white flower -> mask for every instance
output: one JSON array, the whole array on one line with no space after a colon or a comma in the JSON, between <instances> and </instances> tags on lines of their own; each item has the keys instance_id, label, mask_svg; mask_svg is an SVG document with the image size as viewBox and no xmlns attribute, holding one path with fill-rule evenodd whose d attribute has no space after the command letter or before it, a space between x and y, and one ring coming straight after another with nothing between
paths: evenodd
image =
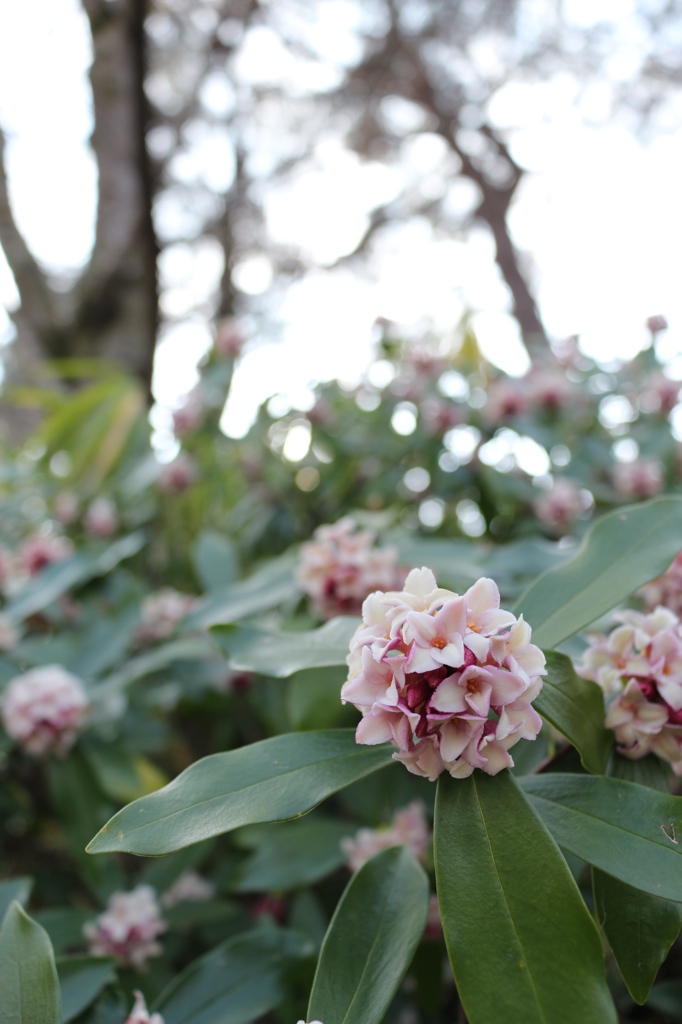
<instances>
[{"instance_id":1,"label":"white flower","mask_svg":"<svg viewBox=\"0 0 682 1024\"><path fill-rule=\"evenodd\" d=\"M136 638L139 643L147 644L168 638L174 631L178 623L192 611L196 603L196 598L179 592L170 587L166 587L145 599L142 605L141 614L141 619L136 632Z\"/></svg>"},{"instance_id":2,"label":"white flower","mask_svg":"<svg viewBox=\"0 0 682 1024\"><path fill-rule=\"evenodd\" d=\"M88 701L82 682L60 666L52 665L37 668L15 678L8 684L2 699L2 718L4 727L9 736L15 740L30 754L43 755L51 753L62 755L69 750L84 727Z\"/></svg>"},{"instance_id":3,"label":"white flower","mask_svg":"<svg viewBox=\"0 0 682 1024\"><path fill-rule=\"evenodd\" d=\"M164 892L160 899L160 903L166 909L182 902L202 902L210 899L215 895L216 889L214 885L194 871L186 871Z\"/></svg>"},{"instance_id":4,"label":"white flower","mask_svg":"<svg viewBox=\"0 0 682 1024\"><path fill-rule=\"evenodd\" d=\"M431 840L431 833L424 816L424 807L421 801L415 801L406 807L396 812L389 826L377 829L361 828L354 837L342 839L341 846L346 856L348 865L352 871L356 871L368 860L378 852L397 845L406 845L418 859L422 859Z\"/></svg>"},{"instance_id":5,"label":"white flower","mask_svg":"<svg viewBox=\"0 0 682 1024\"><path fill-rule=\"evenodd\" d=\"M165 1024L162 1017L159 1013L149 1014L143 994L137 990L135 993L135 1003L132 1012L124 1024Z\"/></svg>"},{"instance_id":6,"label":"white flower","mask_svg":"<svg viewBox=\"0 0 682 1024\"><path fill-rule=\"evenodd\" d=\"M106 910L93 921L86 923L83 929L91 954L116 957L123 965L143 969L148 959L162 953L162 947L155 939L166 930L167 925L160 915L160 910L153 887L146 885L140 885L129 892L116 892L109 899Z\"/></svg>"}]
</instances>

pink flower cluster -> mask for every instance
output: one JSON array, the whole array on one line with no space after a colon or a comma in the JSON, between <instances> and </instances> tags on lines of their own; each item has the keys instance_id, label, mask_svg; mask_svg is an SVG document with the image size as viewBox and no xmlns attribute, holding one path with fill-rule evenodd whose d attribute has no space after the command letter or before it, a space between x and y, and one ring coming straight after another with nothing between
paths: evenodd
<instances>
[{"instance_id":1,"label":"pink flower cluster","mask_svg":"<svg viewBox=\"0 0 682 1024\"><path fill-rule=\"evenodd\" d=\"M575 481L566 477L559 477L554 480L552 488L543 493L535 500L534 505L535 514L540 521L563 531L569 528L574 519L586 513L590 507L591 502L589 493L581 489Z\"/></svg>"},{"instance_id":2,"label":"pink flower cluster","mask_svg":"<svg viewBox=\"0 0 682 1024\"><path fill-rule=\"evenodd\" d=\"M33 576L49 565L67 559L73 552L73 546L68 538L58 535L50 535L44 536L36 534L26 538L19 547L16 558L16 569L19 575Z\"/></svg>"},{"instance_id":3,"label":"pink flower cluster","mask_svg":"<svg viewBox=\"0 0 682 1024\"><path fill-rule=\"evenodd\" d=\"M130 1015L124 1024L165 1024L162 1017L159 1013L149 1014L144 996L140 991L135 991L135 1003Z\"/></svg>"},{"instance_id":4,"label":"pink flower cluster","mask_svg":"<svg viewBox=\"0 0 682 1024\"><path fill-rule=\"evenodd\" d=\"M143 601L141 612L141 619L136 632L136 638L139 644L150 644L167 638L172 635L178 623L192 611L196 604L196 598L179 592L167 586Z\"/></svg>"},{"instance_id":5,"label":"pink flower cluster","mask_svg":"<svg viewBox=\"0 0 682 1024\"><path fill-rule=\"evenodd\" d=\"M627 609L613 614L613 618L620 624L607 635L592 635L580 669L582 675L598 683L604 692L607 706L605 725L615 732L619 752L632 759L639 759L652 752L672 765L674 773L682 776L682 622L671 610L659 607L649 614Z\"/></svg>"},{"instance_id":6,"label":"pink flower cluster","mask_svg":"<svg viewBox=\"0 0 682 1024\"><path fill-rule=\"evenodd\" d=\"M341 847L347 859L347 864L352 871L356 871L377 853L394 846L401 845L407 846L417 859L423 859L431 840L431 833L424 815L424 806L421 801L415 801L406 807L396 812L389 826L377 829L363 828L358 831L354 838L346 838L341 840Z\"/></svg>"},{"instance_id":7,"label":"pink flower cluster","mask_svg":"<svg viewBox=\"0 0 682 1024\"><path fill-rule=\"evenodd\" d=\"M638 593L644 599L647 609L652 610L660 605L664 606L672 610L677 616L682 616L682 552L680 552L665 573L644 586Z\"/></svg>"},{"instance_id":8,"label":"pink flower cluster","mask_svg":"<svg viewBox=\"0 0 682 1024\"><path fill-rule=\"evenodd\" d=\"M83 517L83 523L86 530L92 537L101 538L107 538L112 536L117 532L119 524L116 506L110 498L101 495L89 505Z\"/></svg>"},{"instance_id":9,"label":"pink flower cluster","mask_svg":"<svg viewBox=\"0 0 682 1024\"><path fill-rule=\"evenodd\" d=\"M4 693L2 701L2 721L7 734L16 741L30 754L39 755L52 754L63 755L72 747L78 735L84 727L88 703L87 697L81 681L60 666L54 665L36 668L11 680Z\"/></svg>"},{"instance_id":10,"label":"pink flower cluster","mask_svg":"<svg viewBox=\"0 0 682 1024\"><path fill-rule=\"evenodd\" d=\"M642 458L627 462L620 462L615 465L612 472L614 485L618 494L625 498L642 499L652 497L661 492L664 486L663 469L661 465L657 460L649 458Z\"/></svg>"},{"instance_id":11,"label":"pink flower cluster","mask_svg":"<svg viewBox=\"0 0 682 1024\"><path fill-rule=\"evenodd\" d=\"M359 614L363 600L375 589L383 587L389 588L398 584L399 574L396 551L392 548L379 548L375 546L376 534L370 530L357 530L352 517L346 517L332 525L321 526L315 532L312 540L301 545L297 578L300 586L311 600L314 613L325 620L341 614Z\"/></svg>"},{"instance_id":12,"label":"pink flower cluster","mask_svg":"<svg viewBox=\"0 0 682 1024\"><path fill-rule=\"evenodd\" d=\"M93 955L116 957L122 965L143 969L148 959L161 954L162 948L156 938L167 929L167 924L162 918L154 889L148 885L140 885L129 892L116 892L109 899L106 910L93 921L85 924L83 930L90 951Z\"/></svg>"},{"instance_id":13,"label":"pink flower cluster","mask_svg":"<svg viewBox=\"0 0 682 1024\"><path fill-rule=\"evenodd\" d=\"M174 460L164 466L158 476L157 483L160 490L167 494L176 494L181 493L197 482L199 475L199 469L194 459L186 453L181 451Z\"/></svg>"},{"instance_id":14,"label":"pink flower cluster","mask_svg":"<svg viewBox=\"0 0 682 1024\"><path fill-rule=\"evenodd\" d=\"M541 650L530 643L531 629L523 619L499 608L499 590L493 580L481 578L462 596L438 587L430 568L411 571L401 592L372 593L363 604L363 621L350 644L349 677L341 690L341 698L354 704L364 715L356 731L357 743L375 744L390 741L399 748L393 756L415 774L434 780L445 770L458 779L466 777L477 767L492 775L514 764L508 750L522 738L535 739L543 723L531 703L541 688L546 660Z\"/></svg>"}]
</instances>

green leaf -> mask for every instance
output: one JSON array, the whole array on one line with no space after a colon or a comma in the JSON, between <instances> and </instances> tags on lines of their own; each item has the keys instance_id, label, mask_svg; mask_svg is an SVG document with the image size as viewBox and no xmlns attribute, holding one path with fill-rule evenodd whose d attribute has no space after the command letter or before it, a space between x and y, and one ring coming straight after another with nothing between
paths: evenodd
<instances>
[{"instance_id":1,"label":"green leaf","mask_svg":"<svg viewBox=\"0 0 682 1024\"><path fill-rule=\"evenodd\" d=\"M325 669L310 669L295 673L289 681L286 701L288 716L293 728L297 730L325 729L339 725L339 720L348 710L341 702L339 698L341 687L347 676L346 665L329 667ZM353 716L355 711L351 709Z\"/></svg>"},{"instance_id":2,"label":"green leaf","mask_svg":"<svg viewBox=\"0 0 682 1024\"><path fill-rule=\"evenodd\" d=\"M544 679L542 690L534 702L535 709L566 737L579 752L584 766L588 771L597 774L604 773L613 744L613 733L604 726L605 711L602 691L596 683L579 677L575 672L570 658L555 651L547 651L547 675Z\"/></svg>"},{"instance_id":3,"label":"green leaf","mask_svg":"<svg viewBox=\"0 0 682 1024\"><path fill-rule=\"evenodd\" d=\"M142 855L161 855L248 824L289 819L304 814L335 792L391 763L393 748L388 745L369 747L355 744L354 730L331 730L282 735L236 750L209 756L192 765L166 787L129 805L111 819L89 845L89 853L126 852Z\"/></svg>"},{"instance_id":4,"label":"green leaf","mask_svg":"<svg viewBox=\"0 0 682 1024\"><path fill-rule=\"evenodd\" d=\"M53 908L36 913L35 918L36 922L47 932L55 952L60 953L83 945L83 925L94 918L93 910L83 910L67 908Z\"/></svg>"},{"instance_id":5,"label":"green leaf","mask_svg":"<svg viewBox=\"0 0 682 1024\"><path fill-rule=\"evenodd\" d=\"M231 668L241 671L250 671L283 679L303 669L344 665L349 652L350 641L359 623L357 618L337 617L315 631L279 632L249 626L229 627L213 627L212 633L228 657Z\"/></svg>"},{"instance_id":6,"label":"green leaf","mask_svg":"<svg viewBox=\"0 0 682 1024\"><path fill-rule=\"evenodd\" d=\"M230 939L190 964L164 991L154 1005L154 1010L160 1012L165 1024L246 1024L259 1018L275 1007L284 998L283 973L288 963L312 952L312 944L296 932L271 928L258 928Z\"/></svg>"},{"instance_id":7,"label":"green leaf","mask_svg":"<svg viewBox=\"0 0 682 1024\"><path fill-rule=\"evenodd\" d=\"M312 989L308 1010L308 1021L319 1020L327 1024L379 1024L408 968L426 925L429 897L429 886L426 874L406 847L395 847L376 854L352 878L336 909L323 943Z\"/></svg>"},{"instance_id":8,"label":"green leaf","mask_svg":"<svg viewBox=\"0 0 682 1024\"><path fill-rule=\"evenodd\" d=\"M460 997L470 1024L492 1024L502 1018L532 1024L615 1024L617 1017L605 980L601 940L562 855L508 771L491 778L478 772L463 781L441 776L438 785L434 836L436 879L445 939Z\"/></svg>"},{"instance_id":9,"label":"green leaf","mask_svg":"<svg viewBox=\"0 0 682 1024\"><path fill-rule=\"evenodd\" d=\"M22 907L27 903L33 886L33 878L27 876L23 876L7 880L0 882L0 925L8 908L13 901L17 901Z\"/></svg>"},{"instance_id":10,"label":"green leaf","mask_svg":"<svg viewBox=\"0 0 682 1024\"><path fill-rule=\"evenodd\" d=\"M176 661L201 659L205 659L215 653L215 648L207 638L199 636L173 640L145 652L129 660L121 669L109 676L92 689L95 699L111 692L117 692L136 680L161 670Z\"/></svg>"},{"instance_id":11,"label":"green leaf","mask_svg":"<svg viewBox=\"0 0 682 1024\"><path fill-rule=\"evenodd\" d=\"M0 932L0 997L2 1001L2 1024L61 1024L61 997L52 947L46 932L26 914L17 902L13 902L6 913Z\"/></svg>"},{"instance_id":12,"label":"green leaf","mask_svg":"<svg viewBox=\"0 0 682 1024\"><path fill-rule=\"evenodd\" d=\"M79 551L66 560L48 566L29 582L7 605L4 612L10 622L17 623L29 616L43 610L66 592L110 571L123 560L135 555L144 545L145 538L143 532L137 532L109 544L92 544L88 549Z\"/></svg>"},{"instance_id":13,"label":"green leaf","mask_svg":"<svg viewBox=\"0 0 682 1024\"><path fill-rule=\"evenodd\" d=\"M633 887L594 868L592 874L595 909L628 990L637 1003L643 1004L646 1000L659 968L682 927L682 904L660 899ZM631 760L614 753L606 774L629 781L650 785L664 793L669 793L667 777L660 760L652 755L644 759Z\"/></svg>"},{"instance_id":14,"label":"green leaf","mask_svg":"<svg viewBox=\"0 0 682 1024\"><path fill-rule=\"evenodd\" d=\"M658 972L682 926L682 904L654 897L593 868L593 889L596 912L615 957L622 976L633 999L640 1005L645 1002Z\"/></svg>"},{"instance_id":15,"label":"green leaf","mask_svg":"<svg viewBox=\"0 0 682 1024\"><path fill-rule=\"evenodd\" d=\"M212 592L232 584L236 577L238 569L237 556L234 543L226 536L212 530L205 530L200 535L193 551L193 563L198 578L203 588L207 591Z\"/></svg>"},{"instance_id":16,"label":"green leaf","mask_svg":"<svg viewBox=\"0 0 682 1024\"><path fill-rule=\"evenodd\" d=\"M247 617L270 609L297 597L299 590L294 577L294 557L289 553L271 561L246 579L221 588L207 595L187 618L186 623L187 628L206 628L213 625L236 622Z\"/></svg>"},{"instance_id":17,"label":"green leaf","mask_svg":"<svg viewBox=\"0 0 682 1024\"><path fill-rule=\"evenodd\" d=\"M340 845L342 839L354 831L353 826L334 819L315 816L305 820L267 826L256 826L264 830L254 851L239 868L234 889L239 892L282 892L312 884L337 869L344 863L345 857Z\"/></svg>"},{"instance_id":18,"label":"green leaf","mask_svg":"<svg viewBox=\"0 0 682 1024\"><path fill-rule=\"evenodd\" d=\"M636 888L662 898L682 902L682 798L659 793L649 788L616 779L574 774L549 773L524 778L521 783L525 792L559 845L583 860Z\"/></svg>"},{"instance_id":19,"label":"green leaf","mask_svg":"<svg viewBox=\"0 0 682 1024\"><path fill-rule=\"evenodd\" d=\"M637 589L666 570L680 549L680 524L682 520L682 498L666 496L616 510L598 519L588 531L575 556L562 565L548 570L529 586L519 599L515 611L522 613L533 629L533 642L543 648L554 648L604 614Z\"/></svg>"},{"instance_id":20,"label":"green leaf","mask_svg":"<svg viewBox=\"0 0 682 1024\"><path fill-rule=\"evenodd\" d=\"M115 960L110 958L96 957L84 955L62 958L57 961L57 969L61 988L63 1024L68 1024L92 1003L104 987L115 979Z\"/></svg>"}]
</instances>

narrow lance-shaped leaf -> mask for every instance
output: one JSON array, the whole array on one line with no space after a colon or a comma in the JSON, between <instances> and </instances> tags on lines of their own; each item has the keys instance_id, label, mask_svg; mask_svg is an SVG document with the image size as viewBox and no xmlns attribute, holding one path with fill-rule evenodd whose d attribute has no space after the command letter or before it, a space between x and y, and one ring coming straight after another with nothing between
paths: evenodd
<instances>
[{"instance_id":1,"label":"narrow lance-shaped leaf","mask_svg":"<svg viewBox=\"0 0 682 1024\"><path fill-rule=\"evenodd\" d=\"M543 681L543 688L533 703L539 713L566 737L579 751L583 765L590 772L600 774L604 772L613 743L613 733L604 726L604 704L602 692L596 683L583 679L576 674L570 658L555 651L547 651L547 675Z\"/></svg>"},{"instance_id":2,"label":"narrow lance-shaped leaf","mask_svg":"<svg viewBox=\"0 0 682 1024\"><path fill-rule=\"evenodd\" d=\"M490 1024L501 1019L532 1024L615 1024L617 1016L606 984L601 940L561 853L508 771L492 778L477 772L464 781L442 776L438 784L434 834L437 889L445 939L457 987L469 1024Z\"/></svg>"},{"instance_id":3,"label":"narrow lance-shaped leaf","mask_svg":"<svg viewBox=\"0 0 682 1024\"><path fill-rule=\"evenodd\" d=\"M280 1003L285 996L284 973L291 962L312 953L308 940L296 932L277 928L257 928L229 939L192 963L171 982L155 1002L154 1009L160 1011L165 1024L247 1024L261 1017Z\"/></svg>"},{"instance_id":4,"label":"narrow lance-shaped leaf","mask_svg":"<svg viewBox=\"0 0 682 1024\"><path fill-rule=\"evenodd\" d=\"M575 556L566 563L548 570L529 586L519 599L515 611L521 612L533 628L533 642L543 648L554 648L605 613L644 584L665 571L680 550L680 523L682 519L682 498L666 496L636 505L618 509L598 519L587 533Z\"/></svg>"},{"instance_id":5,"label":"narrow lance-shaped leaf","mask_svg":"<svg viewBox=\"0 0 682 1024\"><path fill-rule=\"evenodd\" d=\"M682 797L676 797L621 780L574 774L551 773L546 775L523 777L521 785L559 845L583 860L636 888L662 898L682 903Z\"/></svg>"},{"instance_id":6,"label":"narrow lance-shaped leaf","mask_svg":"<svg viewBox=\"0 0 682 1024\"><path fill-rule=\"evenodd\" d=\"M664 900L641 891L593 867L593 888L596 911L629 992L637 1003L642 1004L646 1001L658 971L682 927L682 904ZM620 778L629 776L634 773L653 780L657 789L665 793L669 792L665 771L655 772L661 762L655 757L647 764L614 755L609 766L608 773Z\"/></svg>"},{"instance_id":7,"label":"narrow lance-shaped leaf","mask_svg":"<svg viewBox=\"0 0 682 1024\"><path fill-rule=\"evenodd\" d=\"M308 1011L308 1020L319 1020L327 1024L379 1024L408 968L424 930L428 914L429 889L427 875L406 847L394 847L371 858L351 880L338 905L324 940L312 989Z\"/></svg>"},{"instance_id":8,"label":"narrow lance-shaped leaf","mask_svg":"<svg viewBox=\"0 0 682 1024\"><path fill-rule=\"evenodd\" d=\"M89 853L125 852L152 856L165 854L244 825L293 818L306 813L330 795L391 763L393 746L365 747L356 745L353 730L347 729L282 735L236 750L209 756L191 766L166 787L129 805L113 817L88 846Z\"/></svg>"},{"instance_id":9,"label":"narrow lance-shaped leaf","mask_svg":"<svg viewBox=\"0 0 682 1024\"><path fill-rule=\"evenodd\" d=\"M302 632L280 632L251 627L215 627L212 631L220 646L225 652L233 669L241 671L251 671L278 678L285 678L303 669L341 665L346 663L350 640L358 625L359 619L348 617L339 617L331 620L318 629Z\"/></svg>"},{"instance_id":10,"label":"narrow lance-shaped leaf","mask_svg":"<svg viewBox=\"0 0 682 1024\"><path fill-rule=\"evenodd\" d=\"M6 913L0 932L0 996L3 1022L7 1024L61 1024L62 1018L60 991L52 946L46 932L26 914L17 902L13 902Z\"/></svg>"},{"instance_id":11,"label":"narrow lance-shaped leaf","mask_svg":"<svg viewBox=\"0 0 682 1024\"><path fill-rule=\"evenodd\" d=\"M57 962L57 967L62 999L62 1024L68 1024L82 1013L95 999L106 985L112 982L115 978L116 961L112 958L98 957L85 955L64 957Z\"/></svg>"}]
</instances>

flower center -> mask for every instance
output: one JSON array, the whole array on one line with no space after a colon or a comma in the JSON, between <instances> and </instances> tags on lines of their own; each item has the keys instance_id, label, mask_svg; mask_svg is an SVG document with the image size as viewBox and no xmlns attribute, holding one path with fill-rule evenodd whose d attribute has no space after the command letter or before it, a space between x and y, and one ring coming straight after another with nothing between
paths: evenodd
<instances>
[{"instance_id":1,"label":"flower center","mask_svg":"<svg viewBox=\"0 0 682 1024\"><path fill-rule=\"evenodd\" d=\"M442 637L437 637L432 640L432 646L442 651L447 645L447 639Z\"/></svg>"}]
</instances>

